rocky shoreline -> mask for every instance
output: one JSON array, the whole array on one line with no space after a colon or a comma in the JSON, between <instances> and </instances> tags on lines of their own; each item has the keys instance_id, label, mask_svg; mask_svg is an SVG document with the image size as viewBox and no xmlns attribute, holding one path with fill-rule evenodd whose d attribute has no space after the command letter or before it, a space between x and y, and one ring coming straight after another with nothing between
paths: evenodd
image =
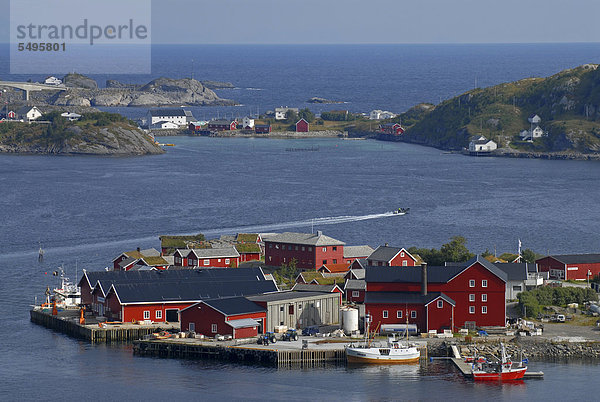
<instances>
[{"instance_id":1,"label":"rocky shoreline","mask_svg":"<svg viewBox=\"0 0 600 402\"><path fill-rule=\"evenodd\" d=\"M463 340L436 341L432 340L428 343L428 350L429 356L438 357L451 356L450 345L457 345L462 356L471 356L475 355L482 356L499 356L500 342L504 342L508 354L512 355L516 360L522 352L523 357L541 359L600 359L600 342L585 340L581 339L575 340L550 339L534 337L502 337L504 338L486 339L477 338L470 342L466 342Z\"/></svg>"}]
</instances>

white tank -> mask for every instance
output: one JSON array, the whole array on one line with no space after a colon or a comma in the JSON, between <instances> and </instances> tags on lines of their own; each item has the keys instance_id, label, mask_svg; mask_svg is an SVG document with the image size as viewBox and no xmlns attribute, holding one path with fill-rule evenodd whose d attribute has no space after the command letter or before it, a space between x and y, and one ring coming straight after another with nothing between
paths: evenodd
<instances>
[{"instance_id":1,"label":"white tank","mask_svg":"<svg viewBox=\"0 0 600 402\"><path fill-rule=\"evenodd\" d=\"M343 308L342 311L342 327L345 333L350 335L354 331L358 331L359 327L358 326L359 317L359 313L357 309L351 308Z\"/></svg>"}]
</instances>

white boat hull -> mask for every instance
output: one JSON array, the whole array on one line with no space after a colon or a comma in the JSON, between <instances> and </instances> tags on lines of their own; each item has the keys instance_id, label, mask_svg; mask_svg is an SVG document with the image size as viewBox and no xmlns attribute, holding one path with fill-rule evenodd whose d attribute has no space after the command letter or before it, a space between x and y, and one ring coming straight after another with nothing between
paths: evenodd
<instances>
[{"instance_id":1,"label":"white boat hull","mask_svg":"<svg viewBox=\"0 0 600 402\"><path fill-rule=\"evenodd\" d=\"M413 347L387 348L377 348L373 347L369 348L359 348L348 347L346 349L347 361L350 363L386 364L402 364L419 362L420 354L417 348Z\"/></svg>"}]
</instances>

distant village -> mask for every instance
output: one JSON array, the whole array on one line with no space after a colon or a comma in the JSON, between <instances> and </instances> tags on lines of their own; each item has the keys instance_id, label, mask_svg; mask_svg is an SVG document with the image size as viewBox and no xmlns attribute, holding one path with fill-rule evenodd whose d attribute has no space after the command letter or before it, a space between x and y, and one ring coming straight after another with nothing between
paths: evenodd
<instances>
[{"instance_id":1,"label":"distant village","mask_svg":"<svg viewBox=\"0 0 600 402\"><path fill-rule=\"evenodd\" d=\"M381 245L374 249L367 245L350 245L319 232L315 233L244 233L207 240L202 236L161 236L161 249L138 249L120 253L104 271L85 271L78 284L81 290L81 304L87 312L101 321L145 323L179 323L181 331L191 331L209 337L226 335L234 339L255 337L262 333L323 326L340 326L341 311L348 306L358 312L355 331L363 330L366 318L382 332L393 332L410 325L415 332L441 336L461 329L507 328L507 303L516 299L521 292L564 281L588 281L600 274L600 254L551 255L540 258L534 263L516 261L504 262L493 256L476 256L465 262L447 262L442 266L428 266L421 257L399 246ZM287 281L279 273L289 267L295 275Z\"/></svg>"}]
</instances>

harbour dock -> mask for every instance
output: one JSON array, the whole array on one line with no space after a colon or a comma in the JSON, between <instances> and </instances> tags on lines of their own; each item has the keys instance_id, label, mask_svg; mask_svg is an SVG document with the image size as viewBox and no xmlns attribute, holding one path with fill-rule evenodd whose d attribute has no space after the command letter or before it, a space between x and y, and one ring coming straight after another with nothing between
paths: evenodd
<instances>
[{"instance_id":1,"label":"harbour dock","mask_svg":"<svg viewBox=\"0 0 600 402\"><path fill-rule=\"evenodd\" d=\"M76 338L83 339L95 343L132 341L161 330L179 328L179 323L169 324L164 323L147 325L129 323L111 324L104 326L99 326L99 322L86 318L86 325L79 324L79 314L78 310L67 310L59 311L57 316L53 316L50 311L42 309L32 309L30 312L30 318L31 322Z\"/></svg>"}]
</instances>

